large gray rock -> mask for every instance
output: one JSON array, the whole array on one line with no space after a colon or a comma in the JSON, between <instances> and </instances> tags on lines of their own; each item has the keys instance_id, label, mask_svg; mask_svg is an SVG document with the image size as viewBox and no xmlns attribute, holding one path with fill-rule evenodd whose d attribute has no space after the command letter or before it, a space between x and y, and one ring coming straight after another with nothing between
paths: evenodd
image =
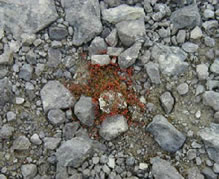
<instances>
[{"instance_id":1,"label":"large gray rock","mask_svg":"<svg viewBox=\"0 0 219 179\"><path fill-rule=\"evenodd\" d=\"M26 81L30 81L32 77L33 71L33 67L29 64L24 64L21 68L19 74L19 78L20 78Z\"/></svg>"},{"instance_id":2,"label":"large gray rock","mask_svg":"<svg viewBox=\"0 0 219 179\"><path fill-rule=\"evenodd\" d=\"M214 73L219 74L219 58L215 59L214 63L210 66L210 71Z\"/></svg>"},{"instance_id":3,"label":"large gray rock","mask_svg":"<svg viewBox=\"0 0 219 179\"><path fill-rule=\"evenodd\" d=\"M66 21L68 21L70 25L72 25L74 29L73 44L77 46L79 46L89 41L97 35L101 33L102 29L102 25L100 19L100 12L99 1L97 0L62 0L62 4L65 10L66 16Z\"/></svg>"},{"instance_id":4,"label":"large gray rock","mask_svg":"<svg viewBox=\"0 0 219 179\"><path fill-rule=\"evenodd\" d=\"M80 137L76 137L63 143L57 150L56 155L58 162L59 165L67 167L67 166L72 167L79 167L92 153L92 141L88 140L90 139Z\"/></svg>"},{"instance_id":5,"label":"large gray rock","mask_svg":"<svg viewBox=\"0 0 219 179\"><path fill-rule=\"evenodd\" d=\"M166 114L172 113L170 112L173 110L174 104L174 99L170 92L167 92L163 93L160 97L161 104Z\"/></svg>"},{"instance_id":6,"label":"large gray rock","mask_svg":"<svg viewBox=\"0 0 219 179\"><path fill-rule=\"evenodd\" d=\"M135 62L138 57L138 55L142 45L140 42L137 42L129 48L127 49L123 52L122 52L118 58L118 65L119 63L120 68L125 69L123 68L127 68L134 64Z\"/></svg>"},{"instance_id":7,"label":"large gray rock","mask_svg":"<svg viewBox=\"0 0 219 179\"><path fill-rule=\"evenodd\" d=\"M24 150L28 150L31 145L30 141L29 140L26 136L18 136L20 137L16 138L14 142L13 143L12 149L13 148L15 150L21 151Z\"/></svg>"},{"instance_id":8,"label":"large gray rock","mask_svg":"<svg viewBox=\"0 0 219 179\"><path fill-rule=\"evenodd\" d=\"M204 177L200 172L200 171L197 167L193 167L189 169L188 170L188 179L204 179Z\"/></svg>"},{"instance_id":9,"label":"large gray rock","mask_svg":"<svg viewBox=\"0 0 219 179\"><path fill-rule=\"evenodd\" d=\"M146 131L150 132L154 137L155 141L160 145L163 150L170 152L175 152L182 147L186 139L186 137L171 124L168 122L166 118L161 115L156 115L153 119L153 121L147 126Z\"/></svg>"},{"instance_id":10,"label":"large gray rock","mask_svg":"<svg viewBox=\"0 0 219 179\"><path fill-rule=\"evenodd\" d=\"M108 9L104 9L102 12L102 16L103 20L105 20L111 23L115 24L122 21L133 20L135 20L141 18L145 16L144 9L139 7L132 7L124 4L117 7Z\"/></svg>"},{"instance_id":11,"label":"large gray rock","mask_svg":"<svg viewBox=\"0 0 219 179\"><path fill-rule=\"evenodd\" d=\"M174 47L174 46L171 47L160 44L157 44L153 47L152 52L152 58L154 58L159 64L160 69L162 74L169 76L179 75L184 73L188 68L188 63L186 62L184 62L187 57L187 53L186 53L178 47Z\"/></svg>"},{"instance_id":12,"label":"large gray rock","mask_svg":"<svg viewBox=\"0 0 219 179\"><path fill-rule=\"evenodd\" d=\"M187 52L189 53L193 53L197 51L199 47L197 44L189 42L184 42L186 43L182 44L182 49Z\"/></svg>"},{"instance_id":13,"label":"large gray rock","mask_svg":"<svg viewBox=\"0 0 219 179\"><path fill-rule=\"evenodd\" d=\"M74 113L80 121L84 124L88 126L92 126L94 122L95 116L95 106L92 101L92 98L90 97L81 96L78 102L75 104L74 109Z\"/></svg>"},{"instance_id":14,"label":"large gray rock","mask_svg":"<svg viewBox=\"0 0 219 179\"><path fill-rule=\"evenodd\" d=\"M159 65L155 63L150 62L145 65L147 73L152 83L156 84L160 84L161 82L160 78Z\"/></svg>"},{"instance_id":15,"label":"large gray rock","mask_svg":"<svg viewBox=\"0 0 219 179\"><path fill-rule=\"evenodd\" d=\"M201 130L199 134L202 140L204 141L205 147L207 151L209 158L213 160L217 163L219 163L219 139L218 141L219 135L219 124L211 123L210 126L205 128Z\"/></svg>"},{"instance_id":16,"label":"large gray rock","mask_svg":"<svg viewBox=\"0 0 219 179\"><path fill-rule=\"evenodd\" d=\"M99 131L100 136L104 138L104 139L109 141L117 137L121 134L127 131L128 130L128 126L127 121L125 117L121 115L113 115L115 116L108 117L102 122L101 127Z\"/></svg>"},{"instance_id":17,"label":"large gray rock","mask_svg":"<svg viewBox=\"0 0 219 179\"><path fill-rule=\"evenodd\" d=\"M92 55L91 58L91 63L94 64L98 64L102 66L104 65L108 65L110 63L110 59L109 55Z\"/></svg>"},{"instance_id":18,"label":"large gray rock","mask_svg":"<svg viewBox=\"0 0 219 179\"><path fill-rule=\"evenodd\" d=\"M65 119L65 114L62 110L58 109L51 109L50 111L49 109L48 116L48 120L54 125L58 125L64 123L66 118Z\"/></svg>"},{"instance_id":19,"label":"large gray rock","mask_svg":"<svg viewBox=\"0 0 219 179\"><path fill-rule=\"evenodd\" d=\"M21 168L21 172L24 178L25 179L31 179L35 177L37 173L37 166L34 164L24 164L26 165L22 165Z\"/></svg>"},{"instance_id":20,"label":"large gray rock","mask_svg":"<svg viewBox=\"0 0 219 179\"><path fill-rule=\"evenodd\" d=\"M14 128L7 124L6 124L2 126L0 130L0 139L8 139L12 136L14 131L15 131Z\"/></svg>"},{"instance_id":21,"label":"large gray rock","mask_svg":"<svg viewBox=\"0 0 219 179\"><path fill-rule=\"evenodd\" d=\"M46 149L53 150L57 148L61 141L61 138L53 137L46 137L43 139L44 143L44 148Z\"/></svg>"},{"instance_id":22,"label":"large gray rock","mask_svg":"<svg viewBox=\"0 0 219 179\"><path fill-rule=\"evenodd\" d=\"M157 179L183 179L185 178L181 176L176 169L176 168L171 165L170 162L164 160L158 157L156 157L151 159L152 166L152 170L151 172L154 178Z\"/></svg>"},{"instance_id":23,"label":"large gray rock","mask_svg":"<svg viewBox=\"0 0 219 179\"><path fill-rule=\"evenodd\" d=\"M14 94L12 92L12 86L8 79L9 78L3 78L5 79L0 79L0 100L1 98L0 103L0 109L7 103L13 103L15 98L14 99Z\"/></svg>"},{"instance_id":24,"label":"large gray rock","mask_svg":"<svg viewBox=\"0 0 219 179\"><path fill-rule=\"evenodd\" d=\"M204 104L209 106L213 108L215 111L219 111L219 93L212 91L206 91L203 95L203 102Z\"/></svg>"},{"instance_id":25,"label":"large gray rock","mask_svg":"<svg viewBox=\"0 0 219 179\"><path fill-rule=\"evenodd\" d=\"M54 108L62 109L66 109L73 106L75 102L75 99L69 91L69 90L64 87L59 81L57 81L53 80L55 81L50 81L44 86L40 92L42 102L45 113L46 112L51 109L56 109Z\"/></svg>"},{"instance_id":26,"label":"large gray rock","mask_svg":"<svg viewBox=\"0 0 219 179\"><path fill-rule=\"evenodd\" d=\"M16 1L12 0L0 0L0 16L1 24L3 28L8 30L13 34L15 38L20 39L22 33L32 34L35 33L43 29L58 18L58 15L53 1L49 0L30 0L32 1L20 0Z\"/></svg>"},{"instance_id":27,"label":"large gray rock","mask_svg":"<svg viewBox=\"0 0 219 179\"><path fill-rule=\"evenodd\" d=\"M121 22L116 24L116 28L118 33L119 38L123 44L123 45L128 46L128 47L132 45L136 40L143 39L146 33L145 32L145 28L144 19L142 18L137 20L123 21Z\"/></svg>"},{"instance_id":28,"label":"large gray rock","mask_svg":"<svg viewBox=\"0 0 219 179\"><path fill-rule=\"evenodd\" d=\"M188 28L192 28L201 24L201 18L199 12L199 11L196 5L190 5L177 10L174 12L172 14L170 18L171 22L174 26L177 29Z\"/></svg>"},{"instance_id":29,"label":"large gray rock","mask_svg":"<svg viewBox=\"0 0 219 179\"><path fill-rule=\"evenodd\" d=\"M104 40L104 39L100 37L96 37L91 43L91 44L88 49L89 50L89 54L90 56L92 55L101 54L105 54L107 50L107 45Z\"/></svg>"}]
</instances>

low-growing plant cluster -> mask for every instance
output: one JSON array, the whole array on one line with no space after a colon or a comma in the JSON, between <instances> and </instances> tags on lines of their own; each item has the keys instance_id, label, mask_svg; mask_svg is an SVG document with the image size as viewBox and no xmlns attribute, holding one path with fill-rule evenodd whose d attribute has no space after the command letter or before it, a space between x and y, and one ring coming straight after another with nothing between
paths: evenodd
<instances>
[{"instance_id":1,"label":"low-growing plant cluster","mask_svg":"<svg viewBox=\"0 0 219 179\"><path fill-rule=\"evenodd\" d=\"M131 115L129 113L128 106L138 106L143 112L145 108L144 104L140 102L137 95L133 89L132 82L133 68L131 67L127 69L121 69L117 63L110 63L109 65L105 65L101 66L97 64L88 63L88 68L89 74L87 84L77 84L73 82L68 83L67 87L76 97L80 97L82 95L89 96L93 98L93 102L96 106L96 124L101 123L107 116L111 116L115 114L120 114L124 115L129 120ZM102 112L99 108L98 100L101 94L107 91L112 91L117 92L122 94L127 104L127 108L121 109L115 104L109 113Z\"/></svg>"}]
</instances>

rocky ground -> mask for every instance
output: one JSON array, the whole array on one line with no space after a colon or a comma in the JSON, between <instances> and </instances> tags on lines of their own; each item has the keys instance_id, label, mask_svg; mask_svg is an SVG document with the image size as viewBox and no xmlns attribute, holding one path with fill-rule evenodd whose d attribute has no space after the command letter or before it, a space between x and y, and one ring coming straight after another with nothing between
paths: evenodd
<instances>
[{"instance_id":1,"label":"rocky ground","mask_svg":"<svg viewBox=\"0 0 219 179\"><path fill-rule=\"evenodd\" d=\"M135 179L139 178L152 179L218 179L219 173L219 41L219 4L217 0L176 1L172 0L60 0L22 0L18 1L10 0L0 0L0 165L0 179L53 179L78 179L82 178L97 179ZM98 74L103 74L103 79Z\"/></svg>"}]
</instances>

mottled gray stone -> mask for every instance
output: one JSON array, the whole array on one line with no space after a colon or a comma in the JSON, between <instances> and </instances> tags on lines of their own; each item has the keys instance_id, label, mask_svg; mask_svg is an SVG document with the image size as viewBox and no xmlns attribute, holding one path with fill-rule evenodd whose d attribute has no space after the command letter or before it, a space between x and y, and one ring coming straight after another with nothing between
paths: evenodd
<instances>
[{"instance_id":1,"label":"mottled gray stone","mask_svg":"<svg viewBox=\"0 0 219 179\"><path fill-rule=\"evenodd\" d=\"M152 167L152 171L151 171L154 178L157 179L183 179L185 178L181 176L176 169L176 168L173 167L170 163L170 162L164 160L159 158L160 157L156 157L151 159Z\"/></svg>"},{"instance_id":2,"label":"mottled gray stone","mask_svg":"<svg viewBox=\"0 0 219 179\"><path fill-rule=\"evenodd\" d=\"M4 77L6 78L0 79L0 100L1 98L0 103L0 109L7 103L13 103L15 101L14 94L12 92L12 85L10 81L9 82L8 78Z\"/></svg>"},{"instance_id":3,"label":"mottled gray stone","mask_svg":"<svg viewBox=\"0 0 219 179\"><path fill-rule=\"evenodd\" d=\"M190 5L177 10L173 12L170 18L171 22L174 26L177 29L188 28L192 28L201 24L201 18L200 16L199 11L196 5Z\"/></svg>"},{"instance_id":4,"label":"mottled gray stone","mask_svg":"<svg viewBox=\"0 0 219 179\"><path fill-rule=\"evenodd\" d=\"M207 79L209 74L208 71L208 66L205 64L200 64L196 66L196 70L199 80L206 80Z\"/></svg>"},{"instance_id":5,"label":"mottled gray stone","mask_svg":"<svg viewBox=\"0 0 219 179\"><path fill-rule=\"evenodd\" d=\"M121 53L118 59L118 63L121 69L122 68L127 68L134 64L136 60L138 57L139 52L141 48L142 44L138 42L137 42L129 48L125 50L125 51Z\"/></svg>"},{"instance_id":6,"label":"mottled gray stone","mask_svg":"<svg viewBox=\"0 0 219 179\"><path fill-rule=\"evenodd\" d=\"M118 41L118 36L116 28L114 29L110 32L110 33L105 39L105 40L109 46L114 47L117 45Z\"/></svg>"},{"instance_id":7,"label":"mottled gray stone","mask_svg":"<svg viewBox=\"0 0 219 179\"><path fill-rule=\"evenodd\" d=\"M28 138L24 136L18 136L20 137L16 138L14 142L13 143L12 149L13 148L15 150L21 151L22 150L28 150L31 145L31 144Z\"/></svg>"},{"instance_id":8,"label":"mottled gray stone","mask_svg":"<svg viewBox=\"0 0 219 179\"><path fill-rule=\"evenodd\" d=\"M163 93L160 97L160 101L162 106L164 110L167 114L171 113L172 109L173 111L174 103L174 99L170 92L167 92Z\"/></svg>"},{"instance_id":9,"label":"mottled gray stone","mask_svg":"<svg viewBox=\"0 0 219 179\"><path fill-rule=\"evenodd\" d=\"M42 102L45 113L46 112L51 109L59 108L62 109L66 109L73 106L75 102L75 99L69 91L58 81L53 80L55 81L50 81L44 86L40 92Z\"/></svg>"},{"instance_id":10,"label":"mottled gray stone","mask_svg":"<svg viewBox=\"0 0 219 179\"><path fill-rule=\"evenodd\" d=\"M24 64L21 68L19 74L19 78L20 78L26 81L30 81L32 77L33 71L33 67L29 64Z\"/></svg>"},{"instance_id":11,"label":"mottled gray stone","mask_svg":"<svg viewBox=\"0 0 219 179\"><path fill-rule=\"evenodd\" d=\"M67 29L64 27L50 27L48 32L49 34L50 39L53 40L59 40L57 41L65 39L67 37L68 33Z\"/></svg>"},{"instance_id":12,"label":"mottled gray stone","mask_svg":"<svg viewBox=\"0 0 219 179\"><path fill-rule=\"evenodd\" d=\"M153 119L153 121L147 126L146 131L151 132L154 137L155 141L160 145L163 150L170 152L175 152L181 148L184 143L186 139L186 137L171 124L168 122L166 118L161 115L156 115Z\"/></svg>"},{"instance_id":13,"label":"mottled gray stone","mask_svg":"<svg viewBox=\"0 0 219 179\"><path fill-rule=\"evenodd\" d=\"M58 109L51 109L50 111L49 109L48 116L48 120L54 125L58 125L64 123L66 118L65 119L65 114L62 110Z\"/></svg>"},{"instance_id":14,"label":"mottled gray stone","mask_svg":"<svg viewBox=\"0 0 219 179\"><path fill-rule=\"evenodd\" d=\"M92 98L90 97L81 96L78 102L75 104L74 109L74 113L80 121L84 124L88 126L92 126L94 122L95 116L95 106L93 102L92 103Z\"/></svg>"},{"instance_id":15,"label":"mottled gray stone","mask_svg":"<svg viewBox=\"0 0 219 179\"><path fill-rule=\"evenodd\" d=\"M198 26L197 26L191 31L190 36L190 38L193 39L198 39L202 37L203 35L201 28Z\"/></svg>"},{"instance_id":16,"label":"mottled gray stone","mask_svg":"<svg viewBox=\"0 0 219 179\"><path fill-rule=\"evenodd\" d=\"M147 73L152 83L156 84L160 84L161 82L160 78L159 65L155 63L150 62L145 65Z\"/></svg>"},{"instance_id":17,"label":"mottled gray stone","mask_svg":"<svg viewBox=\"0 0 219 179\"><path fill-rule=\"evenodd\" d=\"M188 63L186 62L184 62L187 57L187 53L186 53L178 47L173 46L171 47L160 44L156 44L152 49L152 58L156 60L155 61L159 62L160 71L165 75L170 76L179 75L184 73L188 68Z\"/></svg>"},{"instance_id":18,"label":"mottled gray stone","mask_svg":"<svg viewBox=\"0 0 219 179\"><path fill-rule=\"evenodd\" d=\"M36 133L32 135L30 139L30 140L33 144L38 145L42 144L42 142L38 134L37 135Z\"/></svg>"},{"instance_id":19,"label":"mottled gray stone","mask_svg":"<svg viewBox=\"0 0 219 179\"><path fill-rule=\"evenodd\" d=\"M101 33L103 27L102 26L100 19L100 12L99 1L97 0L62 0L62 6L64 7L66 15L66 21L68 21L70 25L72 25L74 29L73 44L77 46L79 46L89 41L97 35Z\"/></svg>"},{"instance_id":20,"label":"mottled gray stone","mask_svg":"<svg viewBox=\"0 0 219 179\"><path fill-rule=\"evenodd\" d=\"M186 35L186 31L184 30L179 30L179 31L176 38L178 43L184 43L185 41Z\"/></svg>"},{"instance_id":21,"label":"mottled gray stone","mask_svg":"<svg viewBox=\"0 0 219 179\"><path fill-rule=\"evenodd\" d=\"M212 91L206 91L203 95L203 103L208 106L212 107L215 111L219 111L219 93Z\"/></svg>"},{"instance_id":22,"label":"mottled gray stone","mask_svg":"<svg viewBox=\"0 0 219 179\"><path fill-rule=\"evenodd\" d=\"M205 167L202 171L202 173L205 177L205 179L217 179L217 175L213 172L211 168L207 167Z\"/></svg>"},{"instance_id":23,"label":"mottled gray stone","mask_svg":"<svg viewBox=\"0 0 219 179\"><path fill-rule=\"evenodd\" d=\"M144 9L139 7L133 7L123 4L124 5L120 5L117 7L108 9L104 9L102 12L102 16L103 20L105 20L111 23L115 24L122 21L133 20L135 20L145 16Z\"/></svg>"},{"instance_id":24,"label":"mottled gray stone","mask_svg":"<svg viewBox=\"0 0 219 179\"><path fill-rule=\"evenodd\" d=\"M50 67L54 67L54 68L58 66L61 62L61 59L62 55L59 49L50 48L48 51L48 61L47 65Z\"/></svg>"},{"instance_id":25,"label":"mottled gray stone","mask_svg":"<svg viewBox=\"0 0 219 179\"><path fill-rule=\"evenodd\" d=\"M0 3L0 14L1 24L3 27L11 32L15 38L19 39L21 38L21 34L25 33L29 34L33 34L43 29L58 18L58 15L53 1L47 0L33 0L29 1L21 0L17 1L11 0L6 0L8 1L1 0Z\"/></svg>"},{"instance_id":26,"label":"mottled gray stone","mask_svg":"<svg viewBox=\"0 0 219 179\"><path fill-rule=\"evenodd\" d=\"M141 19L135 20L123 21L119 23L116 24L116 28L118 32L119 39L121 40L122 44L129 47L130 46L135 43L135 41L143 39L146 33L145 34L145 29L144 20L142 17Z\"/></svg>"},{"instance_id":27,"label":"mottled gray stone","mask_svg":"<svg viewBox=\"0 0 219 179\"><path fill-rule=\"evenodd\" d=\"M88 49L89 50L89 54L90 56L100 54L105 54L107 49L107 46L103 38L100 37L96 37L91 43L91 44Z\"/></svg>"},{"instance_id":28,"label":"mottled gray stone","mask_svg":"<svg viewBox=\"0 0 219 179\"><path fill-rule=\"evenodd\" d=\"M207 36L204 38L204 42L207 47L214 47L215 45L215 40L212 38L208 36Z\"/></svg>"},{"instance_id":29,"label":"mottled gray stone","mask_svg":"<svg viewBox=\"0 0 219 179\"><path fill-rule=\"evenodd\" d=\"M2 126L0 130L0 139L8 139L14 134L12 133L16 130L14 128L7 124L6 124Z\"/></svg>"},{"instance_id":30,"label":"mottled gray stone","mask_svg":"<svg viewBox=\"0 0 219 179\"><path fill-rule=\"evenodd\" d=\"M219 174L219 164L218 163L214 163L213 169L214 173L215 173Z\"/></svg>"},{"instance_id":31,"label":"mottled gray stone","mask_svg":"<svg viewBox=\"0 0 219 179\"><path fill-rule=\"evenodd\" d=\"M206 19L213 18L214 18L214 11L210 9L205 9L203 14Z\"/></svg>"},{"instance_id":32,"label":"mottled gray stone","mask_svg":"<svg viewBox=\"0 0 219 179\"><path fill-rule=\"evenodd\" d=\"M125 117L121 115L113 115L115 116L108 117L102 122L101 127L99 131L100 136L104 138L104 139L109 141L117 137L121 134L127 131L128 129L128 125Z\"/></svg>"},{"instance_id":33,"label":"mottled gray stone","mask_svg":"<svg viewBox=\"0 0 219 179\"><path fill-rule=\"evenodd\" d=\"M69 140L73 138L78 130L80 126L79 122L75 122L73 123L69 123L65 124L63 131L63 135L65 139L65 140Z\"/></svg>"},{"instance_id":34,"label":"mottled gray stone","mask_svg":"<svg viewBox=\"0 0 219 179\"><path fill-rule=\"evenodd\" d=\"M74 167L79 167L92 153L92 143L89 139L80 137L75 137L77 138L72 138L72 139L65 142L57 149L56 155L58 162L59 165L67 167L67 166Z\"/></svg>"},{"instance_id":35,"label":"mottled gray stone","mask_svg":"<svg viewBox=\"0 0 219 179\"><path fill-rule=\"evenodd\" d=\"M189 171L187 172L188 174L188 179L204 179L204 176L202 175L197 167L193 167L187 170Z\"/></svg>"},{"instance_id":36,"label":"mottled gray stone","mask_svg":"<svg viewBox=\"0 0 219 179\"><path fill-rule=\"evenodd\" d=\"M44 143L44 148L47 149L53 150L57 148L61 141L61 138L51 137L46 137L43 139Z\"/></svg>"},{"instance_id":37,"label":"mottled gray stone","mask_svg":"<svg viewBox=\"0 0 219 179\"><path fill-rule=\"evenodd\" d=\"M16 120L16 115L13 111L9 111L8 113L7 111L7 118L8 122Z\"/></svg>"},{"instance_id":38,"label":"mottled gray stone","mask_svg":"<svg viewBox=\"0 0 219 179\"><path fill-rule=\"evenodd\" d=\"M0 179L7 179L7 177L5 175L1 174L0 175Z\"/></svg>"},{"instance_id":39,"label":"mottled gray stone","mask_svg":"<svg viewBox=\"0 0 219 179\"><path fill-rule=\"evenodd\" d=\"M219 143L218 139L219 135L219 124L211 123L210 126L203 129L199 132L199 134L202 140L204 141L205 147L207 151L209 158L218 163L219 163Z\"/></svg>"},{"instance_id":40,"label":"mottled gray stone","mask_svg":"<svg viewBox=\"0 0 219 179\"><path fill-rule=\"evenodd\" d=\"M13 60L14 52L11 48L6 45L5 45L4 49L4 53L0 55L0 65L8 65L12 64Z\"/></svg>"},{"instance_id":41,"label":"mottled gray stone","mask_svg":"<svg viewBox=\"0 0 219 179\"><path fill-rule=\"evenodd\" d=\"M177 90L180 95L184 95L188 93L189 87L187 83L184 83L180 84L178 87L177 85Z\"/></svg>"},{"instance_id":42,"label":"mottled gray stone","mask_svg":"<svg viewBox=\"0 0 219 179\"><path fill-rule=\"evenodd\" d=\"M214 73L219 74L219 58L218 58L214 60L214 62L210 67L210 71Z\"/></svg>"},{"instance_id":43,"label":"mottled gray stone","mask_svg":"<svg viewBox=\"0 0 219 179\"><path fill-rule=\"evenodd\" d=\"M193 53L197 51L199 47L198 45L190 42L184 42L186 43L182 44L182 49L187 52L189 53Z\"/></svg>"},{"instance_id":44,"label":"mottled gray stone","mask_svg":"<svg viewBox=\"0 0 219 179\"><path fill-rule=\"evenodd\" d=\"M24 164L26 165L22 165L21 168L21 172L24 178L25 179L32 179L36 176L37 172L37 166L34 164Z\"/></svg>"},{"instance_id":45,"label":"mottled gray stone","mask_svg":"<svg viewBox=\"0 0 219 179\"><path fill-rule=\"evenodd\" d=\"M104 65L108 65L110 63L110 59L109 55L92 55L91 58L91 63L94 64L98 64L102 66Z\"/></svg>"},{"instance_id":46,"label":"mottled gray stone","mask_svg":"<svg viewBox=\"0 0 219 179\"><path fill-rule=\"evenodd\" d=\"M116 55L116 57L120 55L124 50L124 48L108 47L107 49L107 53L110 57L111 56L115 57Z\"/></svg>"}]
</instances>

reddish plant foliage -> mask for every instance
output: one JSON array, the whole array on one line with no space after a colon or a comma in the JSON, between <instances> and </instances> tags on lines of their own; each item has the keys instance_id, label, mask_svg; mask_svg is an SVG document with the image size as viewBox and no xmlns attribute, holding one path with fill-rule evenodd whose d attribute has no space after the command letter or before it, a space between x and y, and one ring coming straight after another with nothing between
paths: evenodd
<instances>
[{"instance_id":1,"label":"reddish plant foliage","mask_svg":"<svg viewBox=\"0 0 219 179\"><path fill-rule=\"evenodd\" d=\"M93 102L96 106L96 119L97 117L96 123L98 124L102 121L108 116L111 116L115 114L121 114L125 116L126 116L126 118L130 119L130 115L128 109L119 109L118 106L114 106L110 113L108 114L101 112L99 109L98 99L103 92L111 90L122 94L128 106L136 105L136 106L140 107L141 110L144 111L145 107L143 103L140 102L132 87L132 82L133 68L129 68L124 70L120 69L120 68L117 63L111 63L108 65L101 66L99 65L88 64L89 76L89 77L88 81L86 85L81 85L73 83L69 83L67 86L70 91L77 97L79 97L82 95L88 96L92 97L93 101Z\"/></svg>"}]
</instances>

